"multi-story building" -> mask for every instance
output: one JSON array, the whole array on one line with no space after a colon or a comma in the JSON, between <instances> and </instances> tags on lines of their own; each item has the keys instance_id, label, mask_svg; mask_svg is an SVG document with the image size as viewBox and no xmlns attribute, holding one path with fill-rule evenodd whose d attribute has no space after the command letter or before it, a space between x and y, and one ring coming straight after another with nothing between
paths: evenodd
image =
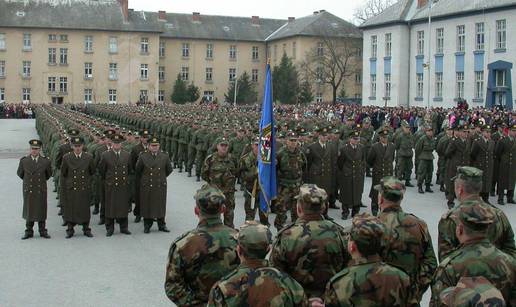
<instances>
[{"instance_id":1,"label":"multi-story building","mask_svg":"<svg viewBox=\"0 0 516 307\"><path fill-rule=\"evenodd\" d=\"M250 17L209 16L198 13L189 14L137 11L128 8L128 0L0 0L0 102L84 103L134 103L138 101L161 102L170 102L174 83L178 75L185 81L192 82L200 89L201 97L222 102L230 84L245 71L256 85L258 93L262 92L267 58L272 57L267 52L271 45L294 43L294 59L301 59L307 51L317 45L317 30L332 24L342 30L339 36L345 36L345 32L360 33L357 29L345 21L325 11L319 11L307 17L285 20ZM318 87L313 93L328 100L332 93L323 87ZM359 84L349 83L348 93L360 94ZM283 54L276 53L271 64L279 64L278 58Z\"/></svg>"},{"instance_id":2,"label":"multi-story building","mask_svg":"<svg viewBox=\"0 0 516 307\"><path fill-rule=\"evenodd\" d=\"M516 59L516 42L510 39L510 34L515 34L516 0L484 0L480 1L468 0L401 0L380 14L368 20L359 27L363 30L363 98L363 104L397 106L423 106L446 107L455 106L457 101L464 99L473 107L481 106L492 107L500 104L512 110L513 104L512 89L516 86L513 65Z\"/></svg>"}]
</instances>

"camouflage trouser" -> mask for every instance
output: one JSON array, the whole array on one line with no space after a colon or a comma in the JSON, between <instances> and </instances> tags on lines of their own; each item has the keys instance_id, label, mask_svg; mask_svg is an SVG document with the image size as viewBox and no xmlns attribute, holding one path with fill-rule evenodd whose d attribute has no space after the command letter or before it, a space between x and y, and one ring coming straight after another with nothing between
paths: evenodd
<instances>
[{"instance_id":1,"label":"camouflage trouser","mask_svg":"<svg viewBox=\"0 0 516 307\"><path fill-rule=\"evenodd\" d=\"M255 219L257 209L259 213L260 223L261 223L265 225L268 225L268 216L259 209L260 205L260 200L258 191L255 199L254 204L251 204L252 200L251 193L251 191L245 190L244 193L244 207L246 216L245 220L248 221L254 221Z\"/></svg>"},{"instance_id":2,"label":"camouflage trouser","mask_svg":"<svg viewBox=\"0 0 516 307\"><path fill-rule=\"evenodd\" d=\"M234 191L230 191L232 192L224 192L226 199L225 205L226 209L224 213L224 225L234 228L234 216L235 202Z\"/></svg>"},{"instance_id":3,"label":"camouflage trouser","mask_svg":"<svg viewBox=\"0 0 516 307\"><path fill-rule=\"evenodd\" d=\"M195 161L196 169L196 176L200 176L201 172L201 169L205 159L206 159L206 151L198 150L197 149Z\"/></svg>"},{"instance_id":4,"label":"camouflage trouser","mask_svg":"<svg viewBox=\"0 0 516 307\"><path fill-rule=\"evenodd\" d=\"M185 166L185 170L188 172L190 172L191 171L196 158L196 148L193 146L188 146L188 150L187 161Z\"/></svg>"},{"instance_id":5,"label":"camouflage trouser","mask_svg":"<svg viewBox=\"0 0 516 307\"><path fill-rule=\"evenodd\" d=\"M297 201L295 198L299 193L300 186L279 186L278 201L276 205L276 217L274 223L277 230L282 229L287 219L287 211L290 210L292 222L295 222L297 218L297 210L296 205Z\"/></svg>"},{"instance_id":6,"label":"camouflage trouser","mask_svg":"<svg viewBox=\"0 0 516 307\"><path fill-rule=\"evenodd\" d=\"M410 180L412 169L412 158L410 157L401 157L401 155L398 159L397 169L397 173L396 176L401 180Z\"/></svg>"},{"instance_id":7,"label":"camouflage trouser","mask_svg":"<svg viewBox=\"0 0 516 307\"><path fill-rule=\"evenodd\" d=\"M430 186L433 172L433 160L419 160L418 168L417 173L417 178L418 186L422 186L425 182L426 186Z\"/></svg>"}]
</instances>

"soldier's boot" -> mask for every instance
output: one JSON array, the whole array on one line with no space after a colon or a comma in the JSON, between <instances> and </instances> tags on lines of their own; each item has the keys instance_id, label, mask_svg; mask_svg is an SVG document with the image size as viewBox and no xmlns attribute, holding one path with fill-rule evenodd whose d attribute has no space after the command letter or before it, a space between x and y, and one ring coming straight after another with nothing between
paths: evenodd
<instances>
[{"instance_id":1,"label":"soldier's boot","mask_svg":"<svg viewBox=\"0 0 516 307\"><path fill-rule=\"evenodd\" d=\"M112 228L107 229L106 235L107 237L111 237L113 235L114 231L114 227Z\"/></svg>"},{"instance_id":2,"label":"soldier's boot","mask_svg":"<svg viewBox=\"0 0 516 307\"><path fill-rule=\"evenodd\" d=\"M28 239L33 237L34 233L32 228L30 229L26 229L24 235L21 239L24 240Z\"/></svg>"},{"instance_id":3,"label":"soldier's boot","mask_svg":"<svg viewBox=\"0 0 516 307\"><path fill-rule=\"evenodd\" d=\"M141 216L139 215L138 214L135 218L134 222L137 223L139 223L141 220Z\"/></svg>"},{"instance_id":4,"label":"soldier's boot","mask_svg":"<svg viewBox=\"0 0 516 307\"><path fill-rule=\"evenodd\" d=\"M58 215L61 216L63 215L63 211L62 207L63 206L59 207L59 210Z\"/></svg>"},{"instance_id":5,"label":"soldier's boot","mask_svg":"<svg viewBox=\"0 0 516 307\"><path fill-rule=\"evenodd\" d=\"M359 214L360 210L360 207L358 206L354 207L352 209L351 217L353 217L358 214Z\"/></svg>"},{"instance_id":6,"label":"soldier's boot","mask_svg":"<svg viewBox=\"0 0 516 307\"><path fill-rule=\"evenodd\" d=\"M514 190L509 190L507 193L507 203L514 204L515 204L514 197Z\"/></svg>"},{"instance_id":7,"label":"soldier's boot","mask_svg":"<svg viewBox=\"0 0 516 307\"><path fill-rule=\"evenodd\" d=\"M93 235L91 231L91 228L89 227L89 223L84 223L83 226L83 232L84 236L89 237L89 238L93 237Z\"/></svg>"},{"instance_id":8,"label":"soldier's boot","mask_svg":"<svg viewBox=\"0 0 516 307\"><path fill-rule=\"evenodd\" d=\"M49 234L48 235L48 230L46 228L46 223L44 222L38 222L38 225L40 237L47 239L49 239L51 238Z\"/></svg>"},{"instance_id":9,"label":"soldier's boot","mask_svg":"<svg viewBox=\"0 0 516 307\"><path fill-rule=\"evenodd\" d=\"M379 211L378 205L377 203L373 203L372 201L371 206L371 211L372 215L377 216L378 214L378 209Z\"/></svg>"},{"instance_id":10,"label":"soldier's boot","mask_svg":"<svg viewBox=\"0 0 516 307\"><path fill-rule=\"evenodd\" d=\"M446 192L445 186L442 184L440 186L440 191L442 192Z\"/></svg>"},{"instance_id":11,"label":"soldier's boot","mask_svg":"<svg viewBox=\"0 0 516 307\"><path fill-rule=\"evenodd\" d=\"M167 233L171 231L166 227L166 224L164 218L163 219L159 219L157 220L158 226L158 230L162 232L167 232Z\"/></svg>"},{"instance_id":12,"label":"soldier's boot","mask_svg":"<svg viewBox=\"0 0 516 307\"><path fill-rule=\"evenodd\" d=\"M366 177L372 177L371 174L371 169L370 168L366 168Z\"/></svg>"},{"instance_id":13,"label":"soldier's boot","mask_svg":"<svg viewBox=\"0 0 516 307\"><path fill-rule=\"evenodd\" d=\"M431 189L431 185L426 185L425 192L431 193L435 192Z\"/></svg>"},{"instance_id":14,"label":"soldier's boot","mask_svg":"<svg viewBox=\"0 0 516 307\"><path fill-rule=\"evenodd\" d=\"M498 200L497 202L498 204L503 206L504 205L505 205L504 201L504 197L503 190L498 196Z\"/></svg>"},{"instance_id":15,"label":"soldier's boot","mask_svg":"<svg viewBox=\"0 0 516 307\"><path fill-rule=\"evenodd\" d=\"M196 182L200 182L200 177L198 174L196 177Z\"/></svg>"},{"instance_id":16,"label":"soldier's boot","mask_svg":"<svg viewBox=\"0 0 516 307\"><path fill-rule=\"evenodd\" d=\"M74 229L72 225L70 224L68 224L68 227L66 231L66 239L72 238L74 234Z\"/></svg>"},{"instance_id":17,"label":"soldier's boot","mask_svg":"<svg viewBox=\"0 0 516 307\"><path fill-rule=\"evenodd\" d=\"M67 226L67 223L64 219L63 217L63 221L61 225L62 227Z\"/></svg>"},{"instance_id":18,"label":"soldier's boot","mask_svg":"<svg viewBox=\"0 0 516 307\"><path fill-rule=\"evenodd\" d=\"M101 216L99 221L98 225L104 225L105 223L105 217Z\"/></svg>"},{"instance_id":19,"label":"soldier's boot","mask_svg":"<svg viewBox=\"0 0 516 307\"><path fill-rule=\"evenodd\" d=\"M418 193L423 194L425 193L423 189L421 184L418 184Z\"/></svg>"},{"instance_id":20,"label":"soldier's boot","mask_svg":"<svg viewBox=\"0 0 516 307\"><path fill-rule=\"evenodd\" d=\"M448 209L452 209L455 205L454 201L452 201L448 200L447 203Z\"/></svg>"},{"instance_id":21,"label":"soldier's boot","mask_svg":"<svg viewBox=\"0 0 516 307\"><path fill-rule=\"evenodd\" d=\"M405 186L408 187L413 187L415 186L411 184L410 180L406 180L405 182Z\"/></svg>"},{"instance_id":22,"label":"soldier's boot","mask_svg":"<svg viewBox=\"0 0 516 307\"><path fill-rule=\"evenodd\" d=\"M106 226L106 236L109 237L113 235L114 231L114 219L106 219L105 228Z\"/></svg>"},{"instance_id":23,"label":"soldier's boot","mask_svg":"<svg viewBox=\"0 0 516 307\"><path fill-rule=\"evenodd\" d=\"M93 210L92 214L95 215L99 214L99 204L95 204L94 206L94 210Z\"/></svg>"}]
</instances>

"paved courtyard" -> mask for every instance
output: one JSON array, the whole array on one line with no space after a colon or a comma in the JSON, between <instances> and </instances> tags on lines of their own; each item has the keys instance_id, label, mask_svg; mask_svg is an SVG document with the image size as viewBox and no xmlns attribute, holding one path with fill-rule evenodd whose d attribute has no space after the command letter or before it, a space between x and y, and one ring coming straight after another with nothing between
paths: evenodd
<instances>
[{"instance_id":1,"label":"paved courtyard","mask_svg":"<svg viewBox=\"0 0 516 307\"><path fill-rule=\"evenodd\" d=\"M0 202L0 248L1 252L0 271L0 306L10 307L83 306L107 307L118 306L173 306L165 296L163 288L165 268L170 243L179 235L194 227L197 222L193 212L193 194L202 185L186 175L175 172L168 178L167 224L172 233L157 232L155 225L152 234L143 234L143 223L136 224L130 219L129 229L133 234L129 236L118 234L118 227L114 236L106 238L104 226L98 226L98 216L93 216L92 221L93 238L84 237L79 230L74 238L67 240L56 206L55 193L49 193L48 199L49 203L47 226L52 239L48 240L42 239L36 234L35 238L22 241L23 230L21 180L15 175L19 158L27 153L27 140L37 137L33 120L0 120L0 194L3 198ZM446 210L443 193L419 195L416 188L410 188L402 205L404 209L426 220L436 248L438 219ZM237 192L236 226L244 222L243 193ZM503 206L512 224L516 226L516 205ZM364 204L369 204L368 194L371 182L367 177L363 197ZM349 225L349 221L341 221L339 210L331 210L330 215L343 225ZM423 306L427 306L428 298L427 292ZM49 192L54 189L49 179Z\"/></svg>"}]
</instances>

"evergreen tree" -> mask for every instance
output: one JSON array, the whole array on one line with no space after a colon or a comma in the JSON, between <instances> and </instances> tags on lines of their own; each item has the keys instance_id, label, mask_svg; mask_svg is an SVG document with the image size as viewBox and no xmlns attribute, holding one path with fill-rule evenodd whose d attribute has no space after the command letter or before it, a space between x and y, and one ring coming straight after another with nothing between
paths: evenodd
<instances>
[{"instance_id":1,"label":"evergreen tree","mask_svg":"<svg viewBox=\"0 0 516 307\"><path fill-rule=\"evenodd\" d=\"M306 80L301 83L300 88L298 99L298 103L305 104L310 103L313 101L314 97L312 92L312 88L310 82Z\"/></svg>"},{"instance_id":2,"label":"evergreen tree","mask_svg":"<svg viewBox=\"0 0 516 307\"><path fill-rule=\"evenodd\" d=\"M293 104L297 103L298 93L299 88L298 73L296 68L291 59L287 56L284 52L279 66L274 67L273 72L273 90L274 100L286 104Z\"/></svg>"},{"instance_id":3,"label":"evergreen tree","mask_svg":"<svg viewBox=\"0 0 516 307\"><path fill-rule=\"evenodd\" d=\"M183 104L189 101L189 96L187 85L187 83L181 79L181 75L179 73L178 75L174 85L173 90L171 97L172 102L178 104Z\"/></svg>"},{"instance_id":4,"label":"evergreen tree","mask_svg":"<svg viewBox=\"0 0 516 307\"><path fill-rule=\"evenodd\" d=\"M251 81L247 72L244 72L238 80L237 85L238 86L237 91L237 104L245 104L256 103L258 94L255 89L255 85ZM231 82L225 95L225 99L227 103L233 104L235 95L235 82Z\"/></svg>"},{"instance_id":5,"label":"evergreen tree","mask_svg":"<svg viewBox=\"0 0 516 307\"><path fill-rule=\"evenodd\" d=\"M187 92L188 102L193 102L197 101L200 97L200 92L198 87L194 85L193 81L187 88Z\"/></svg>"}]
</instances>

